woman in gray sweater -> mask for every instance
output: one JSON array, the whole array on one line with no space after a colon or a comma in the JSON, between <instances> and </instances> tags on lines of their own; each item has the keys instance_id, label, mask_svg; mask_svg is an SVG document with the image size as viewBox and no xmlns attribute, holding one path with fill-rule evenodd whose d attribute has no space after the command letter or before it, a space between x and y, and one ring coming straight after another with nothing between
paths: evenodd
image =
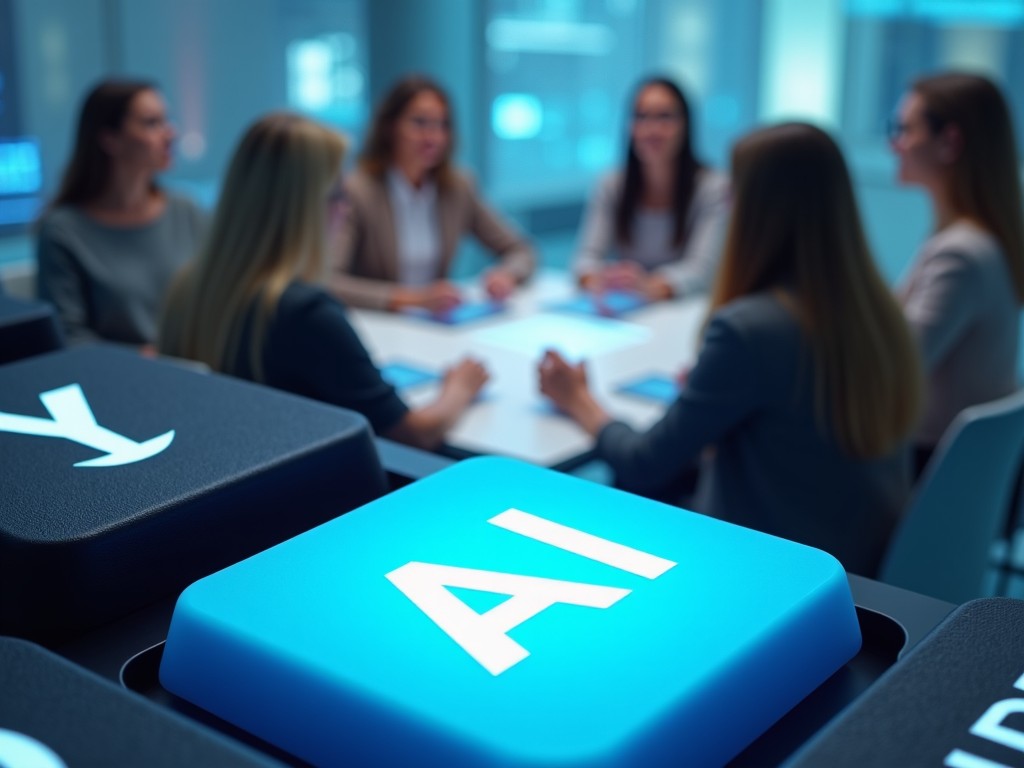
<instances>
[{"instance_id":1,"label":"woman in gray sweater","mask_svg":"<svg viewBox=\"0 0 1024 768\"><path fill-rule=\"evenodd\" d=\"M728 179L697 160L693 150L691 109L683 93L673 81L662 78L651 78L640 83L633 101L625 168L602 178L591 199L583 223L573 269L581 287L589 291L622 290L640 293L650 301L703 293L709 289L719 263L729 204Z\"/></svg>"},{"instance_id":2,"label":"woman in gray sweater","mask_svg":"<svg viewBox=\"0 0 1024 768\"><path fill-rule=\"evenodd\" d=\"M39 222L37 241L37 289L40 296L55 305L70 342L106 340L147 348L155 341L159 312L171 280L180 267L199 249L205 217L193 203L161 189L155 177L170 166L174 130L167 118L166 106L155 86L146 82L108 80L97 85L87 96L80 114L73 153L58 192Z\"/></svg>"},{"instance_id":3,"label":"woman in gray sweater","mask_svg":"<svg viewBox=\"0 0 1024 768\"><path fill-rule=\"evenodd\" d=\"M589 392L584 364L571 365L550 351L539 365L540 390L595 438L597 453L613 467L620 487L642 493L658 493L704 456L695 504L697 511L829 551L850 571L872 576L909 491L905 444L918 414L920 375L916 350L900 309L875 268L863 234L848 171L838 148L827 134L806 124L789 124L757 131L739 142L733 152L734 207L701 352L679 396L660 421L643 433L613 419Z\"/></svg>"},{"instance_id":4,"label":"woman in gray sweater","mask_svg":"<svg viewBox=\"0 0 1024 768\"><path fill-rule=\"evenodd\" d=\"M986 78L971 74L947 73L919 79L903 99L892 132L892 146L898 157L900 182L922 186L930 194L936 230L920 249L901 292L903 307L922 351L928 382L926 409L916 436L916 461L919 472L952 420L964 408L1008 395L1017 388L1020 311L1024 298L1024 211L1015 138L1010 112L1000 90Z\"/></svg>"}]
</instances>

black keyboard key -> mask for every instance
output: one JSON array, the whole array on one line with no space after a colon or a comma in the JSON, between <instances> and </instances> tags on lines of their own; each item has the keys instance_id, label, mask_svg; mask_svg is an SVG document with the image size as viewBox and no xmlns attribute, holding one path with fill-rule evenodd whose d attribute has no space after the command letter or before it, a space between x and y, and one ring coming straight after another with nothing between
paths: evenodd
<instances>
[{"instance_id":1,"label":"black keyboard key","mask_svg":"<svg viewBox=\"0 0 1024 768\"><path fill-rule=\"evenodd\" d=\"M278 763L113 685L30 642L0 636L0 766L7 768L74 768L81 766L145 766L149 768L177 768L181 766L219 768L270 768Z\"/></svg>"},{"instance_id":2,"label":"black keyboard key","mask_svg":"<svg viewBox=\"0 0 1024 768\"><path fill-rule=\"evenodd\" d=\"M791 761L790 768L888 766L947 766L951 768L995 768L1024 765L1024 601L992 598L965 603Z\"/></svg>"},{"instance_id":3,"label":"black keyboard key","mask_svg":"<svg viewBox=\"0 0 1024 768\"><path fill-rule=\"evenodd\" d=\"M11 362L24 358L60 349L65 343L53 309L48 303L24 300L0 294L0 364Z\"/></svg>"},{"instance_id":4,"label":"black keyboard key","mask_svg":"<svg viewBox=\"0 0 1024 768\"><path fill-rule=\"evenodd\" d=\"M366 420L357 414L223 376L204 375L116 349L95 347L70 350L37 357L0 367L0 453L3 457L4 491L0 499L0 632L50 642L68 638L178 590L195 580L365 503L386 492L386 482Z\"/></svg>"}]
</instances>

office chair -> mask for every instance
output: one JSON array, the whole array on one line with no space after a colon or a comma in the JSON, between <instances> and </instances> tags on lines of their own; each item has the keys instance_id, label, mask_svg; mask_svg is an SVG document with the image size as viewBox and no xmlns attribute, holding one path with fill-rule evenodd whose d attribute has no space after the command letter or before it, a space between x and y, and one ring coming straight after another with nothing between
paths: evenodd
<instances>
[{"instance_id":1,"label":"office chair","mask_svg":"<svg viewBox=\"0 0 1024 768\"><path fill-rule=\"evenodd\" d=\"M882 564L880 579L891 584L958 604L982 596L993 543L1003 534L1024 446L1024 389L1012 395L963 410L947 430L919 482L911 502L894 535Z\"/></svg>"}]
</instances>

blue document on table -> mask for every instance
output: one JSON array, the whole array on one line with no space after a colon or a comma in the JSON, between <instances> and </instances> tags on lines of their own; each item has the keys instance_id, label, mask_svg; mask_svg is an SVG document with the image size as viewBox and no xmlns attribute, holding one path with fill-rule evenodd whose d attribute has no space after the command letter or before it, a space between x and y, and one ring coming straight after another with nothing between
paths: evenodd
<instances>
[{"instance_id":1,"label":"blue document on table","mask_svg":"<svg viewBox=\"0 0 1024 768\"><path fill-rule=\"evenodd\" d=\"M463 303L448 311L435 313L421 308L415 308L404 311L410 316L450 326L461 325L502 313L507 310L503 303L488 301L470 302Z\"/></svg>"},{"instance_id":2,"label":"blue document on table","mask_svg":"<svg viewBox=\"0 0 1024 768\"><path fill-rule=\"evenodd\" d=\"M648 374L620 385L615 389L616 393L639 397L647 400L670 405L678 396L679 388L677 381L673 378L664 374Z\"/></svg>"},{"instance_id":3,"label":"blue document on table","mask_svg":"<svg viewBox=\"0 0 1024 768\"><path fill-rule=\"evenodd\" d=\"M548 308L556 311L569 312L593 316L612 317L619 317L642 307L648 303L646 299L642 294L626 291L608 291L599 294L583 293L569 300L552 304Z\"/></svg>"},{"instance_id":4,"label":"blue document on table","mask_svg":"<svg viewBox=\"0 0 1024 768\"><path fill-rule=\"evenodd\" d=\"M427 383L438 381L441 377L438 372L426 369L413 364L393 361L381 367L380 372L383 378L399 390L404 390Z\"/></svg>"}]
</instances>

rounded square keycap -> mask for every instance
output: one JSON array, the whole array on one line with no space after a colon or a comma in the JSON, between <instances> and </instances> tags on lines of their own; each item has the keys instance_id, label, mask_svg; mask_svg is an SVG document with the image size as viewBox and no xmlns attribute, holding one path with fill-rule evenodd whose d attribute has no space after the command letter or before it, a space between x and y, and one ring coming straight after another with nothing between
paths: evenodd
<instances>
[{"instance_id":1,"label":"rounded square keycap","mask_svg":"<svg viewBox=\"0 0 1024 768\"><path fill-rule=\"evenodd\" d=\"M985 597L962 604L867 691L786 763L788 768L858 768L865 765L942 766L949 768L995 768L1024 764L1024 600Z\"/></svg>"},{"instance_id":2,"label":"rounded square keycap","mask_svg":"<svg viewBox=\"0 0 1024 768\"><path fill-rule=\"evenodd\" d=\"M36 356L0 367L0 448L4 477L0 506L0 632L53 643L122 616L157 599L179 591L194 580L324 522L385 492L386 483L366 420L358 414L225 376L203 374L110 347L84 347Z\"/></svg>"},{"instance_id":3,"label":"rounded square keycap","mask_svg":"<svg viewBox=\"0 0 1024 768\"><path fill-rule=\"evenodd\" d=\"M149 768L274 768L281 764L180 716L160 708L34 644L14 638L0 637L0 766L7 768L77 768L83 766L145 766Z\"/></svg>"},{"instance_id":4,"label":"rounded square keycap","mask_svg":"<svg viewBox=\"0 0 1024 768\"><path fill-rule=\"evenodd\" d=\"M858 652L860 634L844 571L835 559L820 551L516 461L490 458L464 461L190 586L176 604L160 676L166 688L312 763L595 765L724 763Z\"/></svg>"}]
</instances>

